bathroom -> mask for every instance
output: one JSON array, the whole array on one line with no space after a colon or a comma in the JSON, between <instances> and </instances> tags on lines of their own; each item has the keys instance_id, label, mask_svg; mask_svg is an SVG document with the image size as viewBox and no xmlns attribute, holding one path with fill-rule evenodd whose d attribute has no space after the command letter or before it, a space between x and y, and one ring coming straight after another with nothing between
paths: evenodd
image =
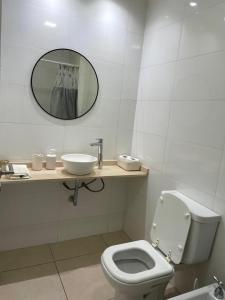
<instances>
[{"instance_id":1,"label":"bathroom","mask_svg":"<svg viewBox=\"0 0 225 300\"><path fill-rule=\"evenodd\" d=\"M96 176L96 181L88 186L95 190L100 190L104 181L104 190L95 193L82 186L76 194L64 186L75 188L78 182L64 174L63 179L48 177L51 172L44 167L41 171L33 171L30 179L4 180L4 174L0 181L0 300L46 300L50 299L63 300L107 300L116 299L115 289L106 279L101 266L101 254L108 247L141 240L151 241L150 234L158 201L162 192L175 190L215 213L221 217L209 257L204 263L178 266L165 291L165 299L214 283L213 275L225 283L225 87L224 83L225 71L225 0L16 0L1 0L0 101L0 160L24 164L30 163L36 154L45 155L54 148L58 162L63 154L80 153L98 157L98 147L89 145L99 138L103 139L103 166L99 173L115 167L117 172L109 175ZM67 49L89 62L96 79L95 93L91 107L77 118L63 119L55 117L41 107L36 95L33 78L35 67L46 54L57 49ZM122 154L131 155L141 162L143 171L127 171L110 164L117 161ZM129 296L120 299L134 299Z\"/></svg>"}]
</instances>

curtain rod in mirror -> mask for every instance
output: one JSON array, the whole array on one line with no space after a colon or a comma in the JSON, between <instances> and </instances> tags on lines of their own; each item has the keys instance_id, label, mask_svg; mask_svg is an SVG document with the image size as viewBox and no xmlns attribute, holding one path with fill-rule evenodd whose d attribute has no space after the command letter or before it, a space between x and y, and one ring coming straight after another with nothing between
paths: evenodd
<instances>
[{"instance_id":1,"label":"curtain rod in mirror","mask_svg":"<svg viewBox=\"0 0 225 300\"><path fill-rule=\"evenodd\" d=\"M41 61L53 63L63 65L72 67L79 68L79 66L77 65L66 63L61 62L47 59L41 59Z\"/></svg>"}]
</instances>

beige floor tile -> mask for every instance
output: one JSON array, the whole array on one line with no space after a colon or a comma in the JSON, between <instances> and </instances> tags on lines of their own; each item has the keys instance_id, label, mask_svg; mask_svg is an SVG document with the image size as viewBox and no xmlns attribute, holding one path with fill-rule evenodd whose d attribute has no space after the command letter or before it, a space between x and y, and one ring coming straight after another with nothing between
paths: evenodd
<instances>
[{"instance_id":1,"label":"beige floor tile","mask_svg":"<svg viewBox=\"0 0 225 300\"><path fill-rule=\"evenodd\" d=\"M101 236L93 236L89 237L81 238L73 240L72 240L56 243L51 245L52 252L55 259L56 260L58 260L70 258L83 255L101 252L103 252L106 247L106 245L103 240Z\"/></svg>"},{"instance_id":2,"label":"beige floor tile","mask_svg":"<svg viewBox=\"0 0 225 300\"><path fill-rule=\"evenodd\" d=\"M50 249L47 245L42 245L44 246L39 246L26 248L0 252L0 271L5 271L10 270L27 267L30 266L47 263L53 261L53 258Z\"/></svg>"},{"instance_id":3,"label":"beige floor tile","mask_svg":"<svg viewBox=\"0 0 225 300\"><path fill-rule=\"evenodd\" d=\"M119 232L114 232L103 234L102 236L107 245L109 246L123 243L130 242L131 240L126 233L122 231L117 231Z\"/></svg>"},{"instance_id":4,"label":"beige floor tile","mask_svg":"<svg viewBox=\"0 0 225 300\"><path fill-rule=\"evenodd\" d=\"M48 264L16 270L13 271L3 272L0 275L0 299L9 300L54 300L67 300L54 264Z\"/></svg>"},{"instance_id":5,"label":"beige floor tile","mask_svg":"<svg viewBox=\"0 0 225 300\"><path fill-rule=\"evenodd\" d=\"M110 299L114 297L114 289L110 285L105 278L101 269L100 263L100 259L101 253L97 254L89 255L84 256L57 262L57 266L67 295L69 300L106 300Z\"/></svg>"}]
</instances>

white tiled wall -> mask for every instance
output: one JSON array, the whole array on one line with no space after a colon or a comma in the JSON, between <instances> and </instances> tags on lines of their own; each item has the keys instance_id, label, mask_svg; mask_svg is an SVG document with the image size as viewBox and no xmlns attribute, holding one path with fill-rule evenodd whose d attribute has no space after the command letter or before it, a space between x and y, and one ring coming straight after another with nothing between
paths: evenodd
<instances>
[{"instance_id":1,"label":"white tiled wall","mask_svg":"<svg viewBox=\"0 0 225 300\"><path fill-rule=\"evenodd\" d=\"M224 36L225 20L225 0L195 0L197 7L191 7L188 0L149 0L147 23L145 31L144 42L134 129L132 150L134 154L142 158L144 163L151 168L149 182L130 187L129 206L126 221L126 228L129 234L135 238L145 237L149 240L149 231L154 211L156 201L161 190L170 189L177 189L192 198L222 215L222 220L218 232L213 253L210 261L206 268L205 282L212 282L211 274L215 274L225 282L224 262L225 258L225 153L225 92L224 88L225 62L225 41ZM185 279L182 284L182 289L187 289L192 287L194 277L199 270L190 274L184 272ZM139 213L135 213L135 208L139 206ZM200 276L201 281L205 278Z\"/></svg>"},{"instance_id":2,"label":"white tiled wall","mask_svg":"<svg viewBox=\"0 0 225 300\"><path fill-rule=\"evenodd\" d=\"M126 207L126 193L127 181L123 179L108 180L105 180L105 190L100 193L91 193L83 189L79 193L78 204L75 208L68 200L70 193L62 185L62 183L36 183L12 185L3 186L1 194L0 209L0 233L1 237L0 250L12 249L39 244L48 243L106 232L119 230L123 228L124 214Z\"/></svg>"},{"instance_id":3,"label":"white tiled wall","mask_svg":"<svg viewBox=\"0 0 225 300\"><path fill-rule=\"evenodd\" d=\"M94 0L90 1L74 0L2 0L1 56L0 123L0 159L5 158L13 160L30 159L33 152L45 152L51 147L56 148L58 155L67 152L81 152L96 154L96 150L88 145L98 137L104 137L104 159L114 159L120 152L129 152L131 148L133 125L135 111L145 18L145 0L138 1L132 0ZM40 184L3 186L3 190L0 194L0 250L13 248L48 242L121 229L123 225L126 197L126 181L107 180L105 192L97 194L81 191L78 207L74 208L67 200L69 193L64 190L60 184ZM41 55L55 48L70 48L82 53L92 62L98 74L100 85L99 97L95 106L87 115L80 119L71 121L63 121L55 119L43 112L36 103L32 95L30 85L30 78L33 66ZM56 23L56 28L49 28L43 25L46 20Z\"/></svg>"},{"instance_id":4,"label":"white tiled wall","mask_svg":"<svg viewBox=\"0 0 225 300\"><path fill-rule=\"evenodd\" d=\"M13 159L18 158L30 159L32 153L39 151L46 152L49 147L55 147L58 153L82 150L88 152L95 151L87 145L97 137L103 137L105 141L105 158L114 158L120 150L129 151L135 106L140 63L141 57L145 15L145 1L139 1L137 6L136 1L118 0L99 0L89 1L71 0L61 1L43 0L29 1L3 0L2 4L1 61L1 99L0 122L1 126L0 137L1 142L0 157ZM34 100L30 87L30 78L33 66L40 56L49 50L62 47L71 48L84 54L93 64L98 74L100 85L100 91L97 103L92 111L81 119L66 122L55 119L43 112ZM46 20L56 23L56 27L52 29L43 25ZM125 131L124 138L116 139L119 131ZM129 112L130 117L125 119ZM17 146L21 140L21 146Z\"/></svg>"}]
</instances>

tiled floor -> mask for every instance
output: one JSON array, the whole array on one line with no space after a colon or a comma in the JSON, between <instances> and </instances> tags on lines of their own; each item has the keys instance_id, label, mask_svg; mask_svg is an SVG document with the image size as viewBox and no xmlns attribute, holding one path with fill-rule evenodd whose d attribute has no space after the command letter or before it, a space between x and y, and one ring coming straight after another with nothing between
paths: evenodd
<instances>
[{"instance_id":1,"label":"tiled floor","mask_svg":"<svg viewBox=\"0 0 225 300\"><path fill-rule=\"evenodd\" d=\"M100 263L100 256L104 249L110 245L126 242L130 240L124 232L115 232L105 234L47 245L9 251L4 252L0 252L0 299L9 300L92 300L105 300L112 299L114 295L114 290L105 279L102 273Z\"/></svg>"}]
</instances>

